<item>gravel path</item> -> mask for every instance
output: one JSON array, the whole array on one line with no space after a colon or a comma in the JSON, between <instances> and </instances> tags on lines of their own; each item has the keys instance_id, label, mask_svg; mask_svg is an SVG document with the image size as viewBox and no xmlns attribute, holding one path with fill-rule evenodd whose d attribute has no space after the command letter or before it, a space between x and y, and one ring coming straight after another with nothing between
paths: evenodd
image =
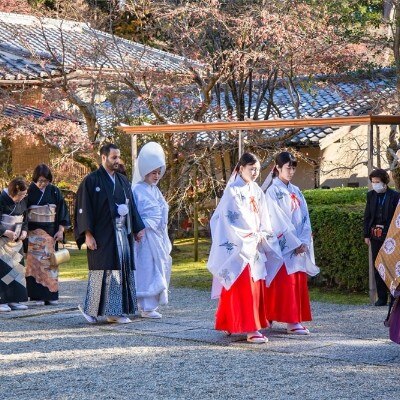
<instances>
[{"instance_id":1,"label":"gravel path","mask_svg":"<svg viewBox=\"0 0 400 400\"><path fill-rule=\"evenodd\" d=\"M313 303L314 321L308 325L312 333L309 337L296 337L285 334L282 325L276 324L266 332L270 342L265 345L248 344L241 335L229 337L213 330L213 319L216 303L209 299L208 292L171 288L171 304L162 309L164 319L156 321L135 319L133 323L125 325L107 324L88 325L75 308L87 289L83 281L62 281L60 306L32 306L29 310L0 314L0 377L1 399L35 400L44 399L265 399L368 399L398 398L400 347L388 341L388 330L382 324L387 309L368 306L349 306Z\"/></svg>"}]
</instances>

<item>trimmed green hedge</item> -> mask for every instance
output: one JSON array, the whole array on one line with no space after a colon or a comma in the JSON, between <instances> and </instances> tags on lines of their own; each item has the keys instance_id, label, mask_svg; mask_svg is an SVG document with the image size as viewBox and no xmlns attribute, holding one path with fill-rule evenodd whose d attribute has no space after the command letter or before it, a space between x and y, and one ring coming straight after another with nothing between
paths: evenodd
<instances>
[{"instance_id":1,"label":"trimmed green hedge","mask_svg":"<svg viewBox=\"0 0 400 400\"><path fill-rule=\"evenodd\" d=\"M316 261L321 270L320 274L313 280L314 284L350 290L364 291L368 290L368 249L363 240L363 216L368 188L341 188L305 190L304 194L310 210L310 216L313 230Z\"/></svg>"},{"instance_id":2,"label":"trimmed green hedge","mask_svg":"<svg viewBox=\"0 0 400 400\"><path fill-rule=\"evenodd\" d=\"M317 205L340 204L365 204L366 200L366 194L369 189L365 187L361 188L349 188L345 188L323 189L319 189L305 190L303 193L309 206Z\"/></svg>"},{"instance_id":3,"label":"trimmed green hedge","mask_svg":"<svg viewBox=\"0 0 400 400\"><path fill-rule=\"evenodd\" d=\"M338 287L343 289L358 290L368 290L368 249L363 240L363 218L365 203L364 204L316 205L310 205L310 215L313 231L316 261L321 270L320 274L314 279L316 284L322 284L327 286Z\"/></svg>"}]
</instances>

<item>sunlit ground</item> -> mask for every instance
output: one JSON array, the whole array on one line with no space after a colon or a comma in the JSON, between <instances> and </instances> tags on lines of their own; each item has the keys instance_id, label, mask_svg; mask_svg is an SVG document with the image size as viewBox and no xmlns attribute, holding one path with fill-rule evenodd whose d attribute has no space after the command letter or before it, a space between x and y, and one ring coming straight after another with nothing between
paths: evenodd
<instances>
[{"instance_id":1,"label":"sunlit ground","mask_svg":"<svg viewBox=\"0 0 400 400\"><path fill-rule=\"evenodd\" d=\"M175 287L182 287L203 290L210 290L212 280L211 276L206 267L210 246L210 239L199 238L198 262L194 261L194 242L193 238L185 238L174 241L174 249L172 253L173 261L173 266L171 280L171 285ZM369 300L366 293L348 292L339 291L334 289L315 287L310 287L310 292L311 300L315 301L328 302L339 304L368 304ZM60 268L60 277L72 279L87 279L87 266L86 251L71 250L71 261L67 264L63 264Z\"/></svg>"}]
</instances>

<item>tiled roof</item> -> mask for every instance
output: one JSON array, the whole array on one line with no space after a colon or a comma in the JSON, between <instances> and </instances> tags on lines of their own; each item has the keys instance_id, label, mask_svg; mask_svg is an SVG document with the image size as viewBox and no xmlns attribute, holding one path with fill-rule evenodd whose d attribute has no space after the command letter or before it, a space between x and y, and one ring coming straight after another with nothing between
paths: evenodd
<instances>
[{"instance_id":1,"label":"tiled roof","mask_svg":"<svg viewBox=\"0 0 400 400\"><path fill-rule=\"evenodd\" d=\"M390 96L396 91L396 78L392 69L374 71L368 75L345 74L332 77L318 77L314 80L314 84L306 90L301 79L297 87L299 98L299 106L300 118L314 117L327 117L346 116L368 114L376 105L377 97L381 100ZM332 133L336 128L328 127L324 128L311 128L303 129L287 143L290 145L308 146L318 145L319 140ZM275 89L274 102L279 109L282 119L291 119L298 118L288 90L283 86ZM260 106L259 119L263 118L268 106L267 100ZM276 131L264 131L265 137L272 137L277 135ZM252 104L250 115L254 114L255 97ZM227 111L222 109L222 115L227 119ZM273 111L271 119L280 117ZM246 107L249 102L249 98L245 97ZM331 78L331 81L324 82L327 78ZM232 118L235 119L235 113Z\"/></svg>"},{"instance_id":2,"label":"tiled roof","mask_svg":"<svg viewBox=\"0 0 400 400\"><path fill-rule=\"evenodd\" d=\"M82 125L82 121L66 116L60 113L54 113L48 114L34 107L19 105L15 105L7 104L2 110L2 115L9 117L28 117L41 118L47 121L58 119L59 120L69 121L77 123Z\"/></svg>"},{"instance_id":3,"label":"tiled roof","mask_svg":"<svg viewBox=\"0 0 400 400\"><path fill-rule=\"evenodd\" d=\"M58 67L47 58L41 57L31 57L31 54L26 50L14 47L6 43L1 42L1 30L0 32L0 79L12 81L17 80L35 80L39 78L47 78L50 76L56 76L61 74Z\"/></svg>"},{"instance_id":4,"label":"tiled roof","mask_svg":"<svg viewBox=\"0 0 400 400\"><path fill-rule=\"evenodd\" d=\"M346 74L333 77L316 77L312 86L305 89L304 81L299 80L297 88L300 100L299 107L301 118L314 117L327 117L361 115L368 114L376 104L377 99L382 100L390 96L396 90L396 78L394 72L389 69L371 71L368 75ZM132 118L144 116L151 120L152 115L146 108L143 102L132 101L119 107L112 107L110 101L106 101L97 107L101 125L107 130L114 124L118 124L118 118L115 114L115 109L125 109L129 103L129 113ZM306 146L317 146L320 140L333 133L336 128L328 127L324 128L311 128L303 129L289 141L287 145ZM275 89L274 100L282 115L281 119L292 119L297 118L296 112L287 89L282 86ZM215 133L205 132L197 135L198 140L207 142L217 140ZM216 113L212 109L217 103L214 98L210 112L206 116L207 121L214 121ZM265 100L260 107L259 118L263 118L269 104ZM264 137L273 137L282 133L272 130L264 131ZM224 107L221 111L222 120L228 120L228 111ZM254 113L255 98L253 100L250 115ZM168 117L174 122L174 115L172 111ZM228 140L227 136L221 133L222 141ZM135 94L126 92L127 96L132 98ZM250 100L246 96L246 107ZM276 111L272 118L278 118ZM231 119L237 119L235 112ZM232 98L230 104L234 104Z\"/></svg>"},{"instance_id":5,"label":"tiled roof","mask_svg":"<svg viewBox=\"0 0 400 400\"><path fill-rule=\"evenodd\" d=\"M64 121L70 121L75 122L80 124L83 122L78 120L64 115L59 113L55 113L47 114L37 108L27 106L7 104L3 109L1 113L7 117L26 117L43 118L46 122L54 119L58 119Z\"/></svg>"},{"instance_id":6,"label":"tiled roof","mask_svg":"<svg viewBox=\"0 0 400 400\"><path fill-rule=\"evenodd\" d=\"M6 80L43 78L57 73L57 60L66 62L66 68L73 70L97 68L110 69L122 69L133 65L137 70L172 71L179 73L187 73L187 62L193 62L182 57L108 34L91 28L88 24L71 21L45 18L39 19L33 16L0 12L0 79Z\"/></svg>"}]
</instances>

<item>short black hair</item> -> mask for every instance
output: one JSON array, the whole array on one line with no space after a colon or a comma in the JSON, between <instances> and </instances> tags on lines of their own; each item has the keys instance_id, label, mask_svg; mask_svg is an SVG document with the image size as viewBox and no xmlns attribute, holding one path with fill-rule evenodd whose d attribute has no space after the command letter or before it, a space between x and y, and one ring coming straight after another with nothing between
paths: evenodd
<instances>
[{"instance_id":1,"label":"short black hair","mask_svg":"<svg viewBox=\"0 0 400 400\"><path fill-rule=\"evenodd\" d=\"M276 155L274 160L275 162L275 166L273 172L273 177L275 177L279 175L278 171L276 167L282 168L285 164L289 163L290 168L291 167L297 167L297 159L289 152L285 151Z\"/></svg>"},{"instance_id":2,"label":"short black hair","mask_svg":"<svg viewBox=\"0 0 400 400\"><path fill-rule=\"evenodd\" d=\"M45 178L49 181L51 182L53 181L53 177L50 168L45 164L40 164L36 166L33 172L32 179L33 182L37 183L38 180L41 176Z\"/></svg>"},{"instance_id":3,"label":"short black hair","mask_svg":"<svg viewBox=\"0 0 400 400\"><path fill-rule=\"evenodd\" d=\"M372 171L369 176L369 180L372 181L372 178L379 178L385 185L389 184L390 180L389 174L383 169L376 169Z\"/></svg>"},{"instance_id":4,"label":"short black hair","mask_svg":"<svg viewBox=\"0 0 400 400\"><path fill-rule=\"evenodd\" d=\"M10 181L8 185L8 193L11 197L15 196L20 192L26 191L28 188L27 184L24 178L20 177L17 177Z\"/></svg>"},{"instance_id":5,"label":"short black hair","mask_svg":"<svg viewBox=\"0 0 400 400\"><path fill-rule=\"evenodd\" d=\"M259 160L255 154L247 152L245 153L243 153L239 160L235 170L239 172L240 166L253 165L260 161Z\"/></svg>"},{"instance_id":6,"label":"short black hair","mask_svg":"<svg viewBox=\"0 0 400 400\"><path fill-rule=\"evenodd\" d=\"M119 149L115 144L111 143L107 143L103 145L102 145L100 149L100 155L103 155L108 156L110 153L111 149L119 150Z\"/></svg>"}]
</instances>

